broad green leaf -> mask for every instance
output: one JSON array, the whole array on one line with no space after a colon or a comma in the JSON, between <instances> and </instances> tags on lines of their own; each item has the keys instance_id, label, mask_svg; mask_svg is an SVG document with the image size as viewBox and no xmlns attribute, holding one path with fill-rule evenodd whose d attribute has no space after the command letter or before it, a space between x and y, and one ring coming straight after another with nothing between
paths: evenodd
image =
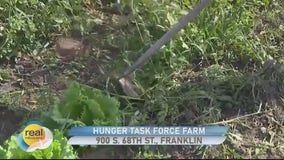
<instances>
[{"instance_id":1,"label":"broad green leaf","mask_svg":"<svg viewBox=\"0 0 284 160\"><path fill-rule=\"evenodd\" d=\"M60 157L61 154L62 156L62 150L66 149L64 148L62 148L61 144L57 138L56 140L54 140L52 144L52 148L54 148L52 151L52 156L55 157ZM60 137L60 134L59 136L57 132L56 131L55 137Z\"/></svg>"},{"instance_id":2,"label":"broad green leaf","mask_svg":"<svg viewBox=\"0 0 284 160\"><path fill-rule=\"evenodd\" d=\"M68 85L68 89L64 91L64 100L68 102L70 102L77 101L79 98L81 93L80 90L80 85L77 83L72 83Z\"/></svg>"},{"instance_id":3,"label":"broad green leaf","mask_svg":"<svg viewBox=\"0 0 284 160\"><path fill-rule=\"evenodd\" d=\"M36 5L38 2L38 0L28 0L32 3L30 4Z\"/></svg>"},{"instance_id":4,"label":"broad green leaf","mask_svg":"<svg viewBox=\"0 0 284 160\"><path fill-rule=\"evenodd\" d=\"M224 95L222 96L217 96L216 98L217 100L226 101L232 102L233 100L231 96L228 96Z\"/></svg>"},{"instance_id":5,"label":"broad green leaf","mask_svg":"<svg viewBox=\"0 0 284 160\"><path fill-rule=\"evenodd\" d=\"M5 150L1 145L0 147L0 159L7 159L7 153L6 155L7 150Z\"/></svg>"},{"instance_id":6,"label":"broad green leaf","mask_svg":"<svg viewBox=\"0 0 284 160\"><path fill-rule=\"evenodd\" d=\"M101 108L102 106L94 100L92 99L93 100L88 100L85 102L88 107L88 108L91 112L92 115L93 113L93 117L97 119L104 119L105 117L104 113Z\"/></svg>"},{"instance_id":7,"label":"broad green leaf","mask_svg":"<svg viewBox=\"0 0 284 160\"><path fill-rule=\"evenodd\" d=\"M120 123L120 118L119 107L119 103L116 99L109 97L106 98L106 96L102 97L104 96L98 96L96 99L99 104L100 104L101 108L105 114L106 117L109 117L109 121L111 121L111 124L114 125L119 125Z\"/></svg>"},{"instance_id":8,"label":"broad green leaf","mask_svg":"<svg viewBox=\"0 0 284 160\"><path fill-rule=\"evenodd\" d=\"M93 125L93 121L94 115L93 117L92 113L87 106L84 106L83 113L82 111L81 116L79 120L83 122L85 125L89 126Z\"/></svg>"}]
</instances>

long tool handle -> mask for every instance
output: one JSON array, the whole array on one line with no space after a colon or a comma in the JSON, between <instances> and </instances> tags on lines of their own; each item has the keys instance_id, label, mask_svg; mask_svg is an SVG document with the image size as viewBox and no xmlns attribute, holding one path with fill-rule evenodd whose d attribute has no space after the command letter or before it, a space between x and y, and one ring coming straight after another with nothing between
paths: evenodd
<instances>
[{"instance_id":1,"label":"long tool handle","mask_svg":"<svg viewBox=\"0 0 284 160\"><path fill-rule=\"evenodd\" d=\"M174 25L172 29L171 29L166 33L153 45L142 55L139 58L136 62L125 71L121 77L126 77L136 69L142 65L148 58L154 54L166 43L171 40L174 35L175 35L199 14L203 8L204 8L212 1L210 0L203 0L200 4L196 6L187 14L182 17L176 25Z\"/></svg>"}]
</instances>

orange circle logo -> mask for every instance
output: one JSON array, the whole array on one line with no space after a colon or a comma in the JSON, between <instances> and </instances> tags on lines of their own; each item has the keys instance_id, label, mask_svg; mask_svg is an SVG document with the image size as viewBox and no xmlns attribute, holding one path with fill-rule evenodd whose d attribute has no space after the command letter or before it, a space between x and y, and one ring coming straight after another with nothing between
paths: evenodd
<instances>
[{"instance_id":1,"label":"orange circle logo","mask_svg":"<svg viewBox=\"0 0 284 160\"><path fill-rule=\"evenodd\" d=\"M45 138L45 130L42 128L43 127L37 124L32 124L28 126L23 130L22 134L23 138L23 139L26 144L31 145L37 142L43 141Z\"/></svg>"}]
</instances>

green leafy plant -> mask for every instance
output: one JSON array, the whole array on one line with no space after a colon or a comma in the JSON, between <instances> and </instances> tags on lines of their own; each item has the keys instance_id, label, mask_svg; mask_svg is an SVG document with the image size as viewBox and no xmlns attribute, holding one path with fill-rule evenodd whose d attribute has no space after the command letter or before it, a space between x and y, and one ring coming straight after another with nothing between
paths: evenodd
<instances>
[{"instance_id":1,"label":"green leafy plant","mask_svg":"<svg viewBox=\"0 0 284 160\"><path fill-rule=\"evenodd\" d=\"M0 47L1 51L0 55L0 59L10 59L11 57L20 56L24 54L30 54L34 55L38 54L41 48L45 47L48 42L52 37L53 33L68 33L72 28L72 22L75 16L82 16L83 13L80 1L76 0L65 0L61 1L57 0L53 1L49 0L20 0L14 1L4 0L0 2Z\"/></svg>"},{"instance_id":2,"label":"green leafy plant","mask_svg":"<svg viewBox=\"0 0 284 160\"><path fill-rule=\"evenodd\" d=\"M112 126L121 125L121 116L119 110L119 103L116 99L109 96L105 95L99 90L86 85L80 84L76 82L73 82L68 85L68 88L64 92L63 99L57 101L52 109L49 113L43 113L42 119L44 123L49 127L53 128L58 127L63 127L62 129L68 128L72 126L93 125Z\"/></svg>"},{"instance_id":3,"label":"green leafy plant","mask_svg":"<svg viewBox=\"0 0 284 160\"><path fill-rule=\"evenodd\" d=\"M18 134L16 134L12 135L10 139L5 142L3 146L0 146L0 158L3 159L59 159L57 158L66 159L73 159L77 158L77 153L74 151L72 146L68 145L67 144L67 138L63 136L63 133L58 130L54 130L53 133L53 141L51 145L47 148L42 150L37 150L33 152L26 152L21 149L18 145Z\"/></svg>"},{"instance_id":4,"label":"green leafy plant","mask_svg":"<svg viewBox=\"0 0 284 160\"><path fill-rule=\"evenodd\" d=\"M4 69L0 68L0 82L1 82L9 80L9 78L11 74L9 70L8 69Z\"/></svg>"},{"instance_id":5,"label":"green leafy plant","mask_svg":"<svg viewBox=\"0 0 284 160\"><path fill-rule=\"evenodd\" d=\"M168 155L164 155L158 152L159 153L154 153L150 151L139 151L137 155L136 154L135 159L167 159L171 158L171 156L167 154Z\"/></svg>"}]
</instances>

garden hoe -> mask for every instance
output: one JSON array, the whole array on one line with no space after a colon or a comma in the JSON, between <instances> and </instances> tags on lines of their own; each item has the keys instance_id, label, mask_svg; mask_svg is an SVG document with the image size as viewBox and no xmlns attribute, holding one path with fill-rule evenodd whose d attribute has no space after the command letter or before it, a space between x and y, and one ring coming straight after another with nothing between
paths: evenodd
<instances>
[{"instance_id":1,"label":"garden hoe","mask_svg":"<svg viewBox=\"0 0 284 160\"><path fill-rule=\"evenodd\" d=\"M171 40L173 36L174 36L191 21L200 13L202 9L206 7L212 1L210 0L203 0L200 4L196 6L187 14L182 17L176 25L175 25L166 33L153 45L143 54L142 54L136 62L126 70L123 74L119 79L119 82L124 92L127 96L135 97L139 96L137 92L134 90L138 88L133 84L128 76L134 71L142 65L148 58L154 54L166 43Z\"/></svg>"}]
</instances>

